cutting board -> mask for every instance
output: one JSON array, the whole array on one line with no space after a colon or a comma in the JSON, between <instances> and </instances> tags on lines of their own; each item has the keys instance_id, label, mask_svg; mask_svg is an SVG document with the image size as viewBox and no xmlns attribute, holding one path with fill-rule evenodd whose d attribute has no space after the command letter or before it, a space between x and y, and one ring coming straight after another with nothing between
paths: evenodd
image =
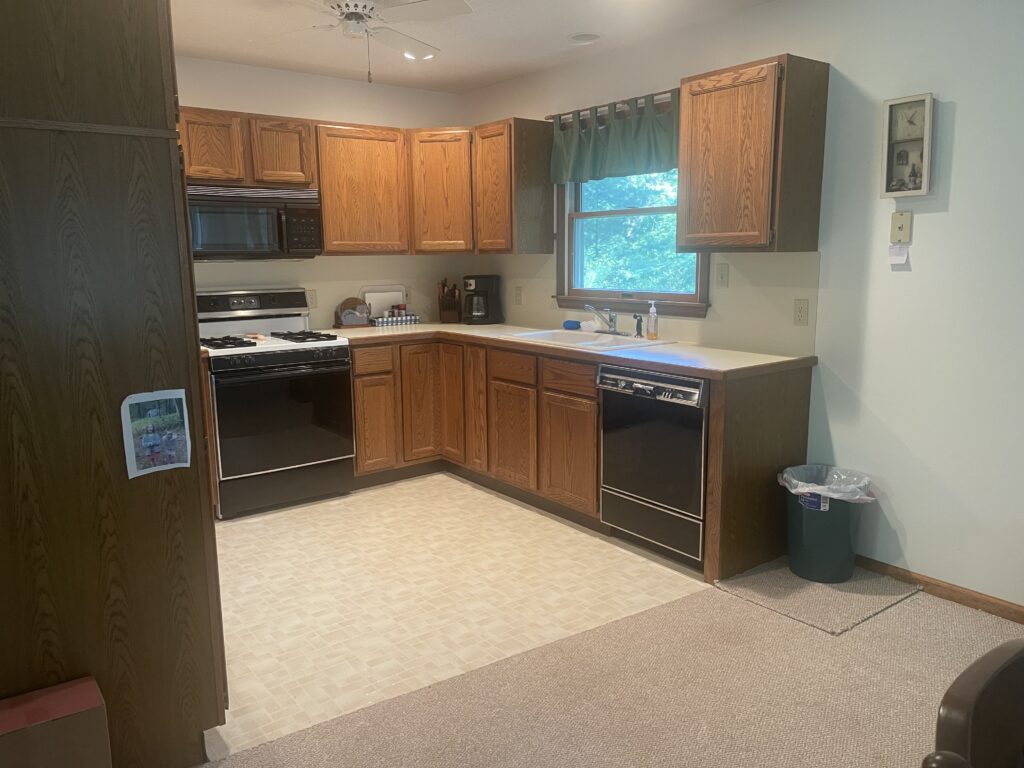
<instances>
[{"instance_id":1,"label":"cutting board","mask_svg":"<svg viewBox=\"0 0 1024 768\"><path fill-rule=\"evenodd\" d=\"M375 286L363 290L363 299L369 305L372 318L382 317L383 313L394 305L405 303L405 290L403 286Z\"/></svg>"}]
</instances>

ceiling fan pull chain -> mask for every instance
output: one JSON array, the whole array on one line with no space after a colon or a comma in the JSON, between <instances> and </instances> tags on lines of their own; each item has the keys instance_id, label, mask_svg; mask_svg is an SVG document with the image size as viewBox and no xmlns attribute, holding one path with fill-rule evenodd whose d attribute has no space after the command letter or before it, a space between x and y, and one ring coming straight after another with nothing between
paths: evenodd
<instances>
[{"instance_id":1,"label":"ceiling fan pull chain","mask_svg":"<svg viewBox=\"0 0 1024 768\"><path fill-rule=\"evenodd\" d=\"M368 68L367 75L368 83L373 83L372 76L371 56L370 47L370 32L368 28L365 33L366 37L367 49L367 56Z\"/></svg>"}]
</instances>

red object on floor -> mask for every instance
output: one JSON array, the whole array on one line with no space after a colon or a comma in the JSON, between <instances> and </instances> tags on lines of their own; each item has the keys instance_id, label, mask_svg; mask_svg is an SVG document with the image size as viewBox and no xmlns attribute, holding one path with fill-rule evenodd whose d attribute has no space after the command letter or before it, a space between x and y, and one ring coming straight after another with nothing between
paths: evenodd
<instances>
[{"instance_id":1,"label":"red object on floor","mask_svg":"<svg viewBox=\"0 0 1024 768\"><path fill-rule=\"evenodd\" d=\"M31 766L35 768L58 768L74 765L78 768L110 768L111 761L105 704L94 678L83 678L0 701L0 766Z\"/></svg>"}]
</instances>

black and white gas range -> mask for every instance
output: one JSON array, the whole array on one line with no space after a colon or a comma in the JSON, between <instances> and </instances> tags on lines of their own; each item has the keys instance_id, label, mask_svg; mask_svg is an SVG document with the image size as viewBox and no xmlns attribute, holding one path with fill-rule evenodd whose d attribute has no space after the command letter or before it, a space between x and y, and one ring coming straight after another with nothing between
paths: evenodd
<instances>
[{"instance_id":1,"label":"black and white gas range","mask_svg":"<svg viewBox=\"0 0 1024 768\"><path fill-rule=\"evenodd\" d=\"M354 450L351 369L347 340L330 333L311 332L308 327L309 307L304 289L288 289L202 292L196 295L201 342L210 359L220 499L218 517L227 518L344 494L352 488Z\"/></svg>"}]
</instances>

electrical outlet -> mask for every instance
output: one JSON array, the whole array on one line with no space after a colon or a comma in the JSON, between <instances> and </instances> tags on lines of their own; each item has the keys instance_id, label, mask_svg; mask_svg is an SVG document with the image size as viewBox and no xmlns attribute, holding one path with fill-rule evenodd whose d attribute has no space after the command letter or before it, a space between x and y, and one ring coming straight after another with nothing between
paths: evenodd
<instances>
[{"instance_id":1,"label":"electrical outlet","mask_svg":"<svg viewBox=\"0 0 1024 768\"><path fill-rule=\"evenodd\" d=\"M793 322L795 326L808 326L809 322L809 299L794 299L794 306Z\"/></svg>"},{"instance_id":2,"label":"electrical outlet","mask_svg":"<svg viewBox=\"0 0 1024 768\"><path fill-rule=\"evenodd\" d=\"M729 285L729 272L730 268L728 262L720 262L716 264L715 275L715 287L720 288L727 288Z\"/></svg>"},{"instance_id":3,"label":"electrical outlet","mask_svg":"<svg viewBox=\"0 0 1024 768\"><path fill-rule=\"evenodd\" d=\"M514 305L521 306L523 302L523 295L522 286L517 285L514 289Z\"/></svg>"},{"instance_id":4,"label":"electrical outlet","mask_svg":"<svg viewBox=\"0 0 1024 768\"><path fill-rule=\"evenodd\" d=\"M307 301L309 308L316 308L318 304L317 295L316 289L307 289L306 292Z\"/></svg>"}]
</instances>

